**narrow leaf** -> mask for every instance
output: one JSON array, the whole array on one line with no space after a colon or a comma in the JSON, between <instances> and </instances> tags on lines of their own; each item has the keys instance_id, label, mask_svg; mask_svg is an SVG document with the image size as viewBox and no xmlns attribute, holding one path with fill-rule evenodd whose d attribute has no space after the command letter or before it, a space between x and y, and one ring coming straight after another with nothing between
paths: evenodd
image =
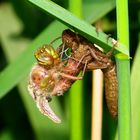
<instances>
[{"instance_id":1,"label":"narrow leaf","mask_svg":"<svg viewBox=\"0 0 140 140\"><path fill-rule=\"evenodd\" d=\"M28 0L31 2L47 12L51 15L58 19L59 20L63 23L65 24L76 31L77 31L82 35L88 39L92 42L95 43L103 48L107 51L112 47L112 42L111 37L107 42L108 35L102 32L99 32L97 33L96 29L91 25L84 21L78 18L71 13L65 9L61 7L53 2L49 0ZM119 44L116 50L123 53L128 56L128 50L123 44Z\"/></svg>"}]
</instances>

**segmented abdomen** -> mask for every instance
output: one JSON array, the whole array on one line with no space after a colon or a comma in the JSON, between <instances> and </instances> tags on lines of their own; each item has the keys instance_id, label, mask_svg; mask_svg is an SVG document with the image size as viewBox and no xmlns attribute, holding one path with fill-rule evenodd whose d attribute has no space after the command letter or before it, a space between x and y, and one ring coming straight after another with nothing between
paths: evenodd
<instances>
[{"instance_id":1,"label":"segmented abdomen","mask_svg":"<svg viewBox=\"0 0 140 140\"><path fill-rule=\"evenodd\" d=\"M117 79L116 68L115 63L114 66L110 69L108 68L103 70L105 83L105 96L107 104L109 111L113 117L114 118L116 118L118 114L118 83Z\"/></svg>"}]
</instances>

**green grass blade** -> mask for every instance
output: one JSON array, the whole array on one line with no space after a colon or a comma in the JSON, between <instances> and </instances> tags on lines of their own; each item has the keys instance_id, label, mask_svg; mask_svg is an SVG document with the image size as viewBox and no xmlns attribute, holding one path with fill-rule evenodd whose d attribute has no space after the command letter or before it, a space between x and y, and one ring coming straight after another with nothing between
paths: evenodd
<instances>
[{"instance_id":1,"label":"green grass blade","mask_svg":"<svg viewBox=\"0 0 140 140\"><path fill-rule=\"evenodd\" d=\"M130 63L128 59L123 55L122 54L118 54L116 57L117 63L117 71L119 86L119 106L118 111L119 115L118 117L118 121L119 133L118 131L119 136L118 136L120 140L131 140L131 112L130 108L131 104L130 95ZM127 0L121 1L123 0L118 0L116 1L117 11L117 32L119 40L125 44L126 44L127 48L129 48L129 31L128 26L129 28L128 15L128 2Z\"/></svg>"},{"instance_id":2,"label":"green grass blade","mask_svg":"<svg viewBox=\"0 0 140 140\"><path fill-rule=\"evenodd\" d=\"M91 25L84 21L78 18L71 13L65 9L61 7L53 2L49 0L28 0L31 2L47 12L51 15L53 16L68 26L74 29L80 33L80 34L84 36L92 42L93 42L105 49L105 51L109 51L112 46L112 42L110 38L107 44L107 40L108 36L105 33L101 32L100 31L98 35L96 29ZM118 44L120 45L116 48L116 50L125 54L128 56L129 53L127 48L122 44Z\"/></svg>"},{"instance_id":3,"label":"green grass blade","mask_svg":"<svg viewBox=\"0 0 140 140\"><path fill-rule=\"evenodd\" d=\"M71 118L70 123L70 140L82 140L83 138L83 106L82 102L83 100L83 96L82 92L83 93L82 89L83 85L83 81L76 81L72 87L71 87L70 91L69 95L70 93L70 120ZM69 0L69 7L70 11L79 17L82 18L82 1L80 0Z\"/></svg>"}]
</instances>

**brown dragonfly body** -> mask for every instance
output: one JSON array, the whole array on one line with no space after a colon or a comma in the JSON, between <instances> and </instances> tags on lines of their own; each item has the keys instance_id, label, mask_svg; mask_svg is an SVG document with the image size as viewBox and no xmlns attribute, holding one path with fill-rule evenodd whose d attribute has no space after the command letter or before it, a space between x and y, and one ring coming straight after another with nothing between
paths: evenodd
<instances>
[{"instance_id":1,"label":"brown dragonfly body","mask_svg":"<svg viewBox=\"0 0 140 140\"><path fill-rule=\"evenodd\" d=\"M80 35L75 33L70 30L64 30L62 34L62 40L63 42L66 46L67 47L71 48L73 53L74 53L73 57L79 60L80 60L80 62L84 64L86 61L87 63L86 70L90 70L101 69L104 75L105 87L105 95L108 108L110 112L114 118L117 116L118 110L118 84L116 72L116 66L114 62L110 59L112 53L110 53L112 50L108 53L106 54L101 51L93 44L86 39Z\"/></svg>"}]
</instances>

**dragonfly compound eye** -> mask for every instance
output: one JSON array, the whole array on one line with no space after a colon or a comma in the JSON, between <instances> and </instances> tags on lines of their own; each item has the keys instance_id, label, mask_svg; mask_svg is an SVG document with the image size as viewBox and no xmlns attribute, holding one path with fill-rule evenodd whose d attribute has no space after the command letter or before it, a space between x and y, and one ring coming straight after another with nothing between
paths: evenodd
<instances>
[{"instance_id":1,"label":"dragonfly compound eye","mask_svg":"<svg viewBox=\"0 0 140 140\"><path fill-rule=\"evenodd\" d=\"M49 54L54 58L52 59L57 59L59 56L56 51L51 45L46 45L48 46L44 46L45 51L49 53L47 54Z\"/></svg>"},{"instance_id":2,"label":"dragonfly compound eye","mask_svg":"<svg viewBox=\"0 0 140 140\"><path fill-rule=\"evenodd\" d=\"M35 56L37 60L40 65L43 65L47 67L52 67L54 64L54 60L58 58L59 57L57 53L54 48L50 45L44 45L44 46L40 48L35 52Z\"/></svg>"}]
</instances>

